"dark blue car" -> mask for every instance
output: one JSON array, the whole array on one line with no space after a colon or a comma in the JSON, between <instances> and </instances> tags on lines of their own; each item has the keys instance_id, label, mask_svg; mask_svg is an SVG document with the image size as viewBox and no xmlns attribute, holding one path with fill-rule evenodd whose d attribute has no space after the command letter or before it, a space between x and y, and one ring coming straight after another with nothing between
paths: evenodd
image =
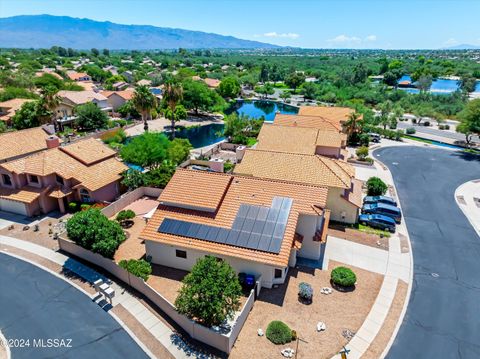
<instances>
[{"instance_id":1,"label":"dark blue car","mask_svg":"<svg viewBox=\"0 0 480 359\"><path fill-rule=\"evenodd\" d=\"M363 203L366 204L382 203L393 206L397 207L397 202L392 197L384 196L368 196L364 198Z\"/></svg>"},{"instance_id":2,"label":"dark blue car","mask_svg":"<svg viewBox=\"0 0 480 359\"><path fill-rule=\"evenodd\" d=\"M372 204L364 204L362 208L362 213L365 214L378 214L393 218L397 224L401 222L401 217L402 217L400 209L397 207L381 203L376 203Z\"/></svg>"},{"instance_id":3,"label":"dark blue car","mask_svg":"<svg viewBox=\"0 0 480 359\"><path fill-rule=\"evenodd\" d=\"M359 223L361 224L370 226L370 227L388 231L394 234L396 226L395 221L391 218L386 216L375 214L363 214L359 216Z\"/></svg>"}]
</instances>

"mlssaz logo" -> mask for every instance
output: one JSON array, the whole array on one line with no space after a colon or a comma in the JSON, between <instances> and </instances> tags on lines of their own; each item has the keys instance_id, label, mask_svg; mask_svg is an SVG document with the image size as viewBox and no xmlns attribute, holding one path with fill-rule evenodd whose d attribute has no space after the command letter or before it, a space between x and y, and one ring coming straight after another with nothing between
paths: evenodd
<instances>
[{"instance_id":1,"label":"mlssaz logo","mask_svg":"<svg viewBox=\"0 0 480 359\"><path fill-rule=\"evenodd\" d=\"M63 347L66 348L70 348L72 347L71 343L73 339L33 339L33 347L42 348L59 348Z\"/></svg>"}]
</instances>

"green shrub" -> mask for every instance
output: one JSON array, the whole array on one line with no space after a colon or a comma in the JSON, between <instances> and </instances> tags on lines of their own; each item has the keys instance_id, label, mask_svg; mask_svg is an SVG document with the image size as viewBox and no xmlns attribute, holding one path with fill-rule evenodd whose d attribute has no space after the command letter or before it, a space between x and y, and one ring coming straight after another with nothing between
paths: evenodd
<instances>
[{"instance_id":1,"label":"green shrub","mask_svg":"<svg viewBox=\"0 0 480 359\"><path fill-rule=\"evenodd\" d=\"M301 299L308 302L311 302L313 298L313 289L310 284L303 282L302 281L299 285L299 290L298 295L300 298Z\"/></svg>"},{"instance_id":2,"label":"green shrub","mask_svg":"<svg viewBox=\"0 0 480 359\"><path fill-rule=\"evenodd\" d=\"M449 130L450 129L450 125L447 124L444 126L445 130Z\"/></svg>"},{"instance_id":3,"label":"green shrub","mask_svg":"<svg viewBox=\"0 0 480 359\"><path fill-rule=\"evenodd\" d=\"M417 119L413 118L415 119L412 119L412 124L416 124L417 123Z\"/></svg>"},{"instance_id":4,"label":"green shrub","mask_svg":"<svg viewBox=\"0 0 480 359\"><path fill-rule=\"evenodd\" d=\"M142 280L147 281L149 276L152 272L152 268L150 263L142 259L138 260L134 259L129 259L128 261L126 260L122 260L119 262L119 266L125 269L130 273L138 277L144 279Z\"/></svg>"},{"instance_id":5,"label":"green shrub","mask_svg":"<svg viewBox=\"0 0 480 359\"><path fill-rule=\"evenodd\" d=\"M426 121L422 124L427 127L430 126L430 121Z\"/></svg>"},{"instance_id":6,"label":"green shrub","mask_svg":"<svg viewBox=\"0 0 480 359\"><path fill-rule=\"evenodd\" d=\"M109 220L99 209L89 209L87 210L78 212L71 217L67 222L66 226L68 237L83 248L90 250L108 258L112 258L117 248L126 238L125 234L120 226L117 222Z\"/></svg>"},{"instance_id":7,"label":"green shrub","mask_svg":"<svg viewBox=\"0 0 480 359\"><path fill-rule=\"evenodd\" d=\"M370 136L366 133L361 133L359 137L359 143L361 146L365 146L368 147L370 142Z\"/></svg>"},{"instance_id":8,"label":"green shrub","mask_svg":"<svg viewBox=\"0 0 480 359\"><path fill-rule=\"evenodd\" d=\"M406 134L415 134L416 132L415 128L411 127L410 127L406 129Z\"/></svg>"},{"instance_id":9,"label":"green shrub","mask_svg":"<svg viewBox=\"0 0 480 359\"><path fill-rule=\"evenodd\" d=\"M78 204L75 202L69 202L68 205L68 209L70 213L74 213L77 212L78 208Z\"/></svg>"},{"instance_id":10,"label":"green shrub","mask_svg":"<svg viewBox=\"0 0 480 359\"><path fill-rule=\"evenodd\" d=\"M91 205L89 204L84 203L80 205L80 209L81 211L85 211L91 208Z\"/></svg>"},{"instance_id":11,"label":"green shrub","mask_svg":"<svg viewBox=\"0 0 480 359\"><path fill-rule=\"evenodd\" d=\"M387 184L377 177L370 177L367 181L367 192L368 196L373 196L384 195L386 192L388 188Z\"/></svg>"},{"instance_id":12,"label":"green shrub","mask_svg":"<svg viewBox=\"0 0 480 359\"><path fill-rule=\"evenodd\" d=\"M441 124L441 125L438 126L439 131L440 130L444 130L445 128L445 126Z\"/></svg>"},{"instance_id":13,"label":"green shrub","mask_svg":"<svg viewBox=\"0 0 480 359\"><path fill-rule=\"evenodd\" d=\"M345 267L338 267L334 269L333 269L331 273L331 279L333 283L339 285L343 287L350 287L356 284L356 276L354 272L350 269Z\"/></svg>"},{"instance_id":14,"label":"green shrub","mask_svg":"<svg viewBox=\"0 0 480 359\"><path fill-rule=\"evenodd\" d=\"M272 343L277 344L284 344L288 343L292 341L292 330L286 324L281 321L273 321L269 323L266 332L266 336Z\"/></svg>"},{"instance_id":15,"label":"green shrub","mask_svg":"<svg viewBox=\"0 0 480 359\"><path fill-rule=\"evenodd\" d=\"M367 157L369 152L369 148L365 146L361 146L363 147L359 147L356 151L356 154L359 159L359 160L363 160Z\"/></svg>"},{"instance_id":16,"label":"green shrub","mask_svg":"<svg viewBox=\"0 0 480 359\"><path fill-rule=\"evenodd\" d=\"M136 215L134 211L129 209L127 210L123 210L118 213L116 217L116 220L119 222L123 222L123 221L135 218Z\"/></svg>"},{"instance_id":17,"label":"green shrub","mask_svg":"<svg viewBox=\"0 0 480 359\"><path fill-rule=\"evenodd\" d=\"M234 166L234 164L232 164L228 159L224 164L224 171L225 173L229 173L233 170Z\"/></svg>"},{"instance_id":18,"label":"green shrub","mask_svg":"<svg viewBox=\"0 0 480 359\"><path fill-rule=\"evenodd\" d=\"M398 129L395 133L395 138L393 138L397 141L401 141L402 136L404 133L404 131L400 129Z\"/></svg>"}]
</instances>

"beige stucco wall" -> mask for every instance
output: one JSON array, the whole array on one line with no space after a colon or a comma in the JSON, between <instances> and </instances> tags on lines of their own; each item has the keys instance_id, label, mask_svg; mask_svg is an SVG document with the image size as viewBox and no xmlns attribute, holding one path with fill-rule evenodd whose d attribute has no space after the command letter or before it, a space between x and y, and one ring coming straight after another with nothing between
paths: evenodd
<instances>
[{"instance_id":1,"label":"beige stucco wall","mask_svg":"<svg viewBox=\"0 0 480 359\"><path fill-rule=\"evenodd\" d=\"M313 241L313 238L317 229L317 228L321 228L323 221L323 217L310 215L300 214L296 230L300 234L304 236L301 249L298 252L298 256L301 257L317 260L320 258L321 247L320 242Z\"/></svg>"},{"instance_id":2,"label":"beige stucco wall","mask_svg":"<svg viewBox=\"0 0 480 359\"><path fill-rule=\"evenodd\" d=\"M120 96L116 94L112 94L109 98L108 96L108 102L109 106L113 108L114 112L115 111L124 104L125 104L126 100Z\"/></svg>"},{"instance_id":3,"label":"beige stucco wall","mask_svg":"<svg viewBox=\"0 0 480 359\"><path fill-rule=\"evenodd\" d=\"M262 287L271 288L273 284L280 284L284 282L286 277L287 267L275 267L255 262L216 254L212 254L207 252L193 249L186 249L179 247L164 244L149 240L145 240L146 255L151 256L153 264L154 263L170 267L189 271L198 259L210 254L223 259L230 264L237 273L243 272L262 277ZM180 258L176 257L176 249L187 251L187 258ZM274 268L283 270L283 277L279 279L274 279Z\"/></svg>"},{"instance_id":4,"label":"beige stucco wall","mask_svg":"<svg viewBox=\"0 0 480 359\"><path fill-rule=\"evenodd\" d=\"M316 149L316 154L318 155L322 155L328 157L339 158L341 153L341 149L337 147L317 146Z\"/></svg>"},{"instance_id":5,"label":"beige stucco wall","mask_svg":"<svg viewBox=\"0 0 480 359\"><path fill-rule=\"evenodd\" d=\"M331 213L330 219L336 221L348 223L357 223L359 209L354 205L343 198L342 197L344 190L339 188L334 188L330 187L328 192L327 203L327 208L330 209ZM342 212L346 216L342 217Z\"/></svg>"}]
</instances>

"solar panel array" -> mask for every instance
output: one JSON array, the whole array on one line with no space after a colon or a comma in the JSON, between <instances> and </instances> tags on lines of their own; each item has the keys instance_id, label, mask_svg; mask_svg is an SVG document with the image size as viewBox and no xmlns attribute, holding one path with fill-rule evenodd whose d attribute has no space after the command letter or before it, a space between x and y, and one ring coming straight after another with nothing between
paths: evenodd
<instances>
[{"instance_id":1,"label":"solar panel array","mask_svg":"<svg viewBox=\"0 0 480 359\"><path fill-rule=\"evenodd\" d=\"M279 254L292 204L292 199L285 197L273 197L271 208L269 207L241 204L237 213L234 221L230 229L209 225L199 224L181 220L165 218L158 229L158 232L182 236L224 244Z\"/></svg>"}]
</instances>

